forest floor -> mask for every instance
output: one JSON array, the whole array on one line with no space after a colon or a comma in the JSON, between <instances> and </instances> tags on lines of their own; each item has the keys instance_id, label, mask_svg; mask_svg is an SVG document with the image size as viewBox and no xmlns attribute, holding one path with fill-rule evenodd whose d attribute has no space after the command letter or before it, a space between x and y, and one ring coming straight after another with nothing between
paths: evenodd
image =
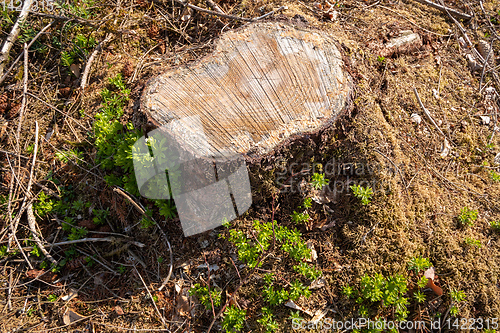
<instances>
[{"instance_id":1,"label":"forest floor","mask_svg":"<svg viewBox=\"0 0 500 333\"><path fill-rule=\"evenodd\" d=\"M14 42L0 79L0 332L96 332L157 331L174 332L263 331L289 332L301 325L311 328L334 321L424 322L426 326L400 332L431 332L439 322L443 331L497 331L500 308L500 119L498 97L500 86L495 60L500 51L500 3L493 1L444 1L444 5L472 17L459 17L416 1L368 1L342 0L330 3L242 0L198 1L187 7L177 1L145 0L37 2ZM265 18L327 32L338 41L355 88L351 107L329 129L297 141L260 164L249 167L254 205L243 215L221 228L185 238L172 201L142 199L137 191L131 157L131 145L149 129L139 111L139 101L146 82L157 74L204 57L220 34L248 23L237 18L256 18L279 9ZM9 35L19 15L12 2L2 7L1 40ZM393 39L411 33L419 37L408 47L389 48ZM357 331L390 331L361 325ZM371 188L373 193L354 193ZM25 53L23 43L31 44ZM488 59L486 66L479 55Z\"/></svg>"}]
</instances>

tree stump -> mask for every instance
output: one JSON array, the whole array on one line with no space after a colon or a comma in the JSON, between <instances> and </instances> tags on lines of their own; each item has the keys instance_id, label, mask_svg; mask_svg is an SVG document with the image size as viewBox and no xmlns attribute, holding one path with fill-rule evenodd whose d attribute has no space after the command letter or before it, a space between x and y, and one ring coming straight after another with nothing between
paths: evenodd
<instances>
[{"instance_id":1,"label":"tree stump","mask_svg":"<svg viewBox=\"0 0 500 333\"><path fill-rule=\"evenodd\" d=\"M251 192L243 156L263 156L271 152L291 136L317 132L330 125L349 102L352 87L349 75L345 72L341 54L334 39L325 33L310 29L300 29L278 22L252 23L224 34L216 41L213 52L195 63L172 69L150 80L142 95L141 108L158 128L148 134L156 144L150 144L153 156L164 156L156 159L155 166L147 166L137 163L136 175L142 195L158 198L174 197L186 235L200 232L221 224L224 219L230 220L243 213L251 204ZM170 182L156 179L153 187L150 180L166 169L175 171L175 175L169 170ZM139 140L136 151L148 156L147 140Z\"/></svg>"}]
</instances>

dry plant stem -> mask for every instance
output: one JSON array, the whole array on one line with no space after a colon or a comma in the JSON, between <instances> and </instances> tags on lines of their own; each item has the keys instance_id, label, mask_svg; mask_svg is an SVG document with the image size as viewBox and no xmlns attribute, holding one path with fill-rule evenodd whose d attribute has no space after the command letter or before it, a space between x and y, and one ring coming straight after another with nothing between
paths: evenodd
<instances>
[{"instance_id":1,"label":"dry plant stem","mask_svg":"<svg viewBox=\"0 0 500 333\"><path fill-rule=\"evenodd\" d=\"M141 248L145 247L145 244L136 241L132 241L124 239L115 238L115 237L92 238L91 237L89 238L85 238L76 240L66 241L55 243L50 244L46 246L46 247L50 248L55 247L75 244L87 242L109 242L113 243L124 242L134 245ZM32 249L32 247L24 247L23 250L28 250Z\"/></svg>"},{"instance_id":2,"label":"dry plant stem","mask_svg":"<svg viewBox=\"0 0 500 333\"><path fill-rule=\"evenodd\" d=\"M401 14L400 14L393 10L387 7L380 5L377 6L379 7L386 10L391 12L404 19L413 25L422 30L431 34L436 35L442 37L448 37L451 35L445 35L434 32L426 29L422 27L415 23L405 16Z\"/></svg>"},{"instance_id":3,"label":"dry plant stem","mask_svg":"<svg viewBox=\"0 0 500 333\"><path fill-rule=\"evenodd\" d=\"M20 134L22 126L22 123L27 102L28 75L28 49L26 43L24 45L24 64L23 87L23 95L20 112L18 126L16 133L16 152L18 155L17 163L18 169L18 179L19 179L21 163L20 162ZM10 244L13 237L16 239L17 227L21 212L16 216L14 223L12 220L12 213L11 206L13 185L14 181L13 182L14 177L13 177L10 185L9 194L8 211L11 229L11 233L9 237L8 249L10 249ZM24 207L26 197L25 197L21 206L21 211ZM18 247L20 243L17 241ZM31 265L28 260L28 262L31 268ZM15 176L14 172L12 176Z\"/></svg>"},{"instance_id":4,"label":"dry plant stem","mask_svg":"<svg viewBox=\"0 0 500 333\"><path fill-rule=\"evenodd\" d=\"M466 32L466 31L458 21L452 16L450 12L447 11L448 15L450 18L455 24L458 27L467 43L474 56L478 61L479 59L479 63L485 66L487 66L488 70L490 70L493 77L497 85L497 87L500 87L500 79L495 69L496 68L491 68L491 66L486 62L485 64L485 60L481 55L476 49L469 38Z\"/></svg>"},{"instance_id":5,"label":"dry plant stem","mask_svg":"<svg viewBox=\"0 0 500 333\"><path fill-rule=\"evenodd\" d=\"M211 275L210 271L210 267L207 261L205 253L203 253L204 260L207 267L208 273L208 281L207 283L208 291L211 303L213 316L215 317L215 310L212 296L210 288Z\"/></svg>"},{"instance_id":6,"label":"dry plant stem","mask_svg":"<svg viewBox=\"0 0 500 333\"><path fill-rule=\"evenodd\" d=\"M96 56L102 49L105 44L111 39L112 35L113 34L108 34L103 41L102 40L94 50L88 60L86 65L82 76L80 88L83 90L86 88L89 72L90 74L91 66Z\"/></svg>"},{"instance_id":7,"label":"dry plant stem","mask_svg":"<svg viewBox=\"0 0 500 333\"><path fill-rule=\"evenodd\" d=\"M19 34L22 25L25 21L29 13L31 7L33 3L33 0L25 0L21 11L17 20L12 29L10 33L7 37L3 46L0 52L0 76L3 76L4 68L9 56L10 51Z\"/></svg>"},{"instance_id":8,"label":"dry plant stem","mask_svg":"<svg viewBox=\"0 0 500 333\"><path fill-rule=\"evenodd\" d=\"M147 292L151 300L152 301L156 311L158 314L165 328L170 332L170 330L168 330L167 325L164 318L160 312L152 295L139 272L134 264L134 269L139 277Z\"/></svg>"},{"instance_id":9,"label":"dry plant stem","mask_svg":"<svg viewBox=\"0 0 500 333\"><path fill-rule=\"evenodd\" d=\"M113 189L113 191L120 194L126 198L140 213L144 215L145 214L145 210L138 205L135 200L133 200L126 192L125 194L125 190L115 185L115 186Z\"/></svg>"},{"instance_id":10,"label":"dry plant stem","mask_svg":"<svg viewBox=\"0 0 500 333\"><path fill-rule=\"evenodd\" d=\"M223 13L216 11L209 10L190 4L185 2L181 0L173 0L176 2L184 6L186 6L196 11L216 16L230 19L235 20L247 22L253 22L259 20L261 20L279 11L287 9L287 7L283 6L276 10L270 12L259 17L255 18L248 18L240 17Z\"/></svg>"},{"instance_id":11,"label":"dry plant stem","mask_svg":"<svg viewBox=\"0 0 500 333\"><path fill-rule=\"evenodd\" d=\"M444 138L447 139L445 134L442 131L436 123L432 117L430 113L425 107L422 102L419 96L418 92L416 88L413 88L414 93L420 106L424 112L427 118Z\"/></svg>"},{"instance_id":12,"label":"dry plant stem","mask_svg":"<svg viewBox=\"0 0 500 333\"><path fill-rule=\"evenodd\" d=\"M453 9L435 3L427 0L414 0L420 3L439 10L445 13L449 12L452 15L465 20L469 20L473 17L472 16Z\"/></svg>"},{"instance_id":13,"label":"dry plant stem","mask_svg":"<svg viewBox=\"0 0 500 333\"><path fill-rule=\"evenodd\" d=\"M171 245L167 236L163 230L155 220L153 219L160 233L165 240L167 244L169 252L170 258L169 272L167 276L160 287L159 287L158 291L161 291L167 284L172 274L173 268L173 253ZM115 186L114 191L122 195L134 205L139 212L143 215L145 214L145 210L140 203L137 203L136 200L132 199L131 195L126 192L122 187Z\"/></svg>"},{"instance_id":14,"label":"dry plant stem","mask_svg":"<svg viewBox=\"0 0 500 333\"><path fill-rule=\"evenodd\" d=\"M482 11L487 20L490 30L495 37L500 40L500 36L497 34L496 30L493 25L490 17L486 12L484 8L482 0L479 0L479 3Z\"/></svg>"},{"instance_id":15,"label":"dry plant stem","mask_svg":"<svg viewBox=\"0 0 500 333\"><path fill-rule=\"evenodd\" d=\"M34 215L31 201L27 206L27 216L29 228L38 247L41 251L53 264L57 265L57 262L50 254L45 248L42 243L38 236L36 228L36 219ZM30 198L31 194L30 192L33 179L34 170L35 166L38 147L38 138L39 130L38 123L36 120L35 125L36 128L35 133L35 140L33 158L27 189L25 196Z\"/></svg>"},{"instance_id":16,"label":"dry plant stem","mask_svg":"<svg viewBox=\"0 0 500 333\"><path fill-rule=\"evenodd\" d=\"M222 314L225 310L227 306L233 299L236 295L238 291L249 279L252 276L259 266L261 262L266 256L269 251L262 253L256 265L243 281L241 279L240 283L235 290L231 296L226 302L222 308L217 314L212 321L206 333L210 333L212 328L215 323L215 322Z\"/></svg>"},{"instance_id":17,"label":"dry plant stem","mask_svg":"<svg viewBox=\"0 0 500 333\"><path fill-rule=\"evenodd\" d=\"M216 3L211 0L206 0L206 2L210 7L216 11L221 14L226 14Z\"/></svg>"},{"instance_id":18,"label":"dry plant stem","mask_svg":"<svg viewBox=\"0 0 500 333\"><path fill-rule=\"evenodd\" d=\"M489 60L491 55L493 52L493 39L490 44L489 52L488 53L484 62L481 74L479 87L479 91L481 91L485 72Z\"/></svg>"},{"instance_id":19,"label":"dry plant stem","mask_svg":"<svg viewBox=\"0 0 500 333\"><path fill-rule=\"evenodd\" d=\"M0 85L5 80L8 75L12 70L17 63L18 63L22 56L22 53L18 55L18 56L12 63L10 66L0 79ZM30 42L28 45L28 50L32 45L47 29L51 27L51 25L55 22L51 22L43 28Z\"/></svg>"}]
</instances>

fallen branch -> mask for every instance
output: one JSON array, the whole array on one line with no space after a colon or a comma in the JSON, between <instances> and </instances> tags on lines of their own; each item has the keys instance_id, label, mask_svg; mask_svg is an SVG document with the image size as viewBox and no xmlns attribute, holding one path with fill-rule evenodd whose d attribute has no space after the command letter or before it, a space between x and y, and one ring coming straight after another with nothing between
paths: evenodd
<instances>
[{"instance_id":1,"label":"fallen branch","mask_svg":"<svg viewBox=\"0 0 500 333\"><path fill-rule=\"evenodd\" d=\"M124 242L135 245L136 246L141 248L145 247L145 244L135 241L113 237L92 238L88 237L90 238L77 239L77 240L66 241L50 244L49 243L46 247L50 248L62 246L67 245L71 245L79 243L90 242L109 242L113 243ZM28 250L32 249L32 247L24 247L23 250Z\"/></svg>"},{"instance_id":2,"label":"fallen branch","mask_svg":"<svg viewBox=\"0 0 500 333\"><path fill-rule=\"evenodd\" d=\"M33 212L32 201L27 206L27 216L29 228L36 243L38 247L48 260L57 265L57 262L50 254L45 248L38 236L36 228L36 220ZM31 194L30 192L33 179L35 166L38 147L38 142L39 128L38 123L39 122L35 121L35 138L33 158L31 168L30 175L25 196L30 198Z\"/></svg>"},{"instance_id":3,"label":"fallen branch","mask_svg":"<svg viewBox=\"0 0 500 333\"><path fill-rule=\"evenodd\" d=\"M18 56L12 63L10 66L0 79L0 85L5 80L9 73L13 70L14 66L18 63L21 58L23 54L22 53L18 55ZM52 22L51 22L42 29L30 42L27 47L28 47L28 50L36 40L54 23Z\"/></svg>"},{"instance_id":4,"label":"fallen branch","mask_svg":"<svg viewBox=\"0 0 500 333\"><path fill-rule=\"evenodd\" d=\"M452 15L459 18L466 20L471 20L472 16L461 12L442 5L437 4L433 2L426 0L414 0L420 3L436 9L441 11L445 13L449 12Z\"/></svg>"},{"instance_id":5,"label":"fallen branch","mask_svg":"<svg viewBox=\"0 0 500 333\"><path fill-rule=\"evenodd\" d=\"M256 18L249 18L241 17L223 13L223 12L209 10L180 0L173 0L182 5L192 9L196 11L215 16L220 17L241 21L248 22L252 22L263 19L279 11L284 10L289 8L286 6L282 6L276 10L272 11L261 16ZM162 2L158 1L158 2L163 4Z\"/></svg>"},{"instance_id":6,"label":"fallen branch","mask_svg":"<svg viewBox=\"0 0 500 333\"><path fill-rule=\"evenodd\" d=\"M19 34L22 25L25 21L28 15L34 0L25 0L23 7L16 22L13 27L10 33L7 37L3 46L0 52L0 76L3 76L4 67L6 63L9 56L10 51Z\"/></svg>"},{"instance_id":7,"label":"fallen branch","mask_svg":"<svg viewBox=\"0 0 500 333\"><path fill-rule=\"evenodd\" d=\"M425 107L422 102L419 96L416 88L413 88L414 93L420 106L424 112L429 121L430 121L442 136L446 139L447 139L446 135L444 134L432 117L430 113Z\"/></svg>"},{"instance_id":8,"label":"fallen branch","mask_svg":"<svg viewBox=\"0 0 500 333\"><path fill-rule=\"evenodd\" d=\"M87 79L90 72L91 66L98 52L100 52L103 46L110 40L112 35L108 34L103 41L101 41L92 53L88 60L86 65L82 76L80 88L83 90L86 88L87 83Z\"/></svg>"}]
</instances>

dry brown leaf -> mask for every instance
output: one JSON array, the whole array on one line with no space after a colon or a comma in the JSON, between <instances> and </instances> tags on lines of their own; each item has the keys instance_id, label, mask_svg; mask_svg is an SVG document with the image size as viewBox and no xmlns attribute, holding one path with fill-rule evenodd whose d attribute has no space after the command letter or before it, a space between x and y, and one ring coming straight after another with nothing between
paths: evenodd
<instances>
[{"instance_id":1,"label":"dry brown leaf","mask_svg":"<svg viewBox=\"0 0 500 333\"><path fill-rule=\"evenodd\" d=\"M115 313L120 316L123 315L124 315L124 313L123 309L119 306L115 306L114 309Z\"/></svg>"},{"instance_id":2,"label":"dry brown leaf","mask_svg":"<svg viewBox=\"0 0 500 333\"><path fill-rule=\"evenodd\" d=\"M76 64L72 64L70 67L70 70L76 78L79 78L80 76L80 66Z\"/></svg>"},{"instance_id":3,"label":"dry brown leaf","mask_svg":"<svg viewBox=\"0 0 500 333\"><path fill-rule=\"evenodd\" d=\"M77 321L85 317L73 311L74 310L67 309L63 316L63 321L65 325L69 325L76 321Z\"/></svg>"},{"instance_id":4,"label":"dry brown leaf","mask_svg":"<svg viewBox=\"0 0 500 333\"><path fill-rule=\"evenodd\" d=\"M182 288L183 280L182 280L175 283L175 289L177 293L176 300L176 309L177 313L181 316L188 316L190 313L191 307L190 305L189 288Z\"/></svg>"},{"instance_id":5,"label":"dry brown leaf","mask_svg":"<svg viewBox=\"0 0 500 333\"><path fill-rule=\"evenodd\" d=\"M72 288L70 288L68 294L62 297L63 302L64 301L68 301L72 299L77 297L78 295L78 291Z\"/></svg>"},{"instance_id":6,"label":"dry brown leaf","mask_svg":"<svg viewBox=\"0 0 500 333\"><path fill-rule=\"evenodd\" d=\"M431 267L424 272L424 278L425 276L428 280L427 285L426 287L431 288L434 292L436 295L440 296L444 293L443 292L442 288L435 284L434 281L437 277L437 276L435 273L434 267Z\"/></svg>"}]
</instances>

